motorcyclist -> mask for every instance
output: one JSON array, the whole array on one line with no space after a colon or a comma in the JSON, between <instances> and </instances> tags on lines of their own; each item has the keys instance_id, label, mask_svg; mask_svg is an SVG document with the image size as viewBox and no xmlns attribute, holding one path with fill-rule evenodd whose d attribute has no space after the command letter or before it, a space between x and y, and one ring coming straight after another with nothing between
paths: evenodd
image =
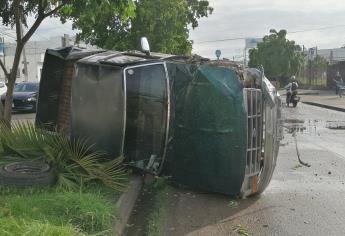
<instances>
[{"instance_id":1,"label":"motorcyclist","mask_svg":"<svg viewBox=\"0 0 345 236\"><path fill-rule=\"evenodd\" d=\"M297 94L298 84L296 80L296 77L294 76L291 77L291 82L287 85L283 88L285 88L287 92L286 97L286 102L287 106L289 106L290 100L292 95L296 96Z\"/></svg>"}]
</instances>

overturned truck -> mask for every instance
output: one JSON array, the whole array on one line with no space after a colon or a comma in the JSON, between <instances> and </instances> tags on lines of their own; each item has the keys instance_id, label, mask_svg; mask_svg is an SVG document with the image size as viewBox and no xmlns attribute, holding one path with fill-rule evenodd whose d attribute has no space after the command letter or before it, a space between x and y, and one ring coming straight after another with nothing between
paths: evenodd
<instances>
[{"instance_id":1,"label":"overturned truck","mask_svg":"<svg viewBox=\"0 0 345 236\"><path fill-rule=\"evenodd\" d=\"M281 133L280 125L281 103L279 95L260 70L252 69L241 70L232 63L224 60L214 61L199 57L183 57L154 53L148 54L136 51L119 52L98 50L94 51L70 47L61 49L47 50L42 73L36 119L36 124L48 130L63 132L74 138L88 138L95 148L107 151L110 156L124 156L124 164L152 174L169 176L178 183L200 189L232 195L248 196L262 192L269 183L275 167Z\"/></svg>"}]
</instances>

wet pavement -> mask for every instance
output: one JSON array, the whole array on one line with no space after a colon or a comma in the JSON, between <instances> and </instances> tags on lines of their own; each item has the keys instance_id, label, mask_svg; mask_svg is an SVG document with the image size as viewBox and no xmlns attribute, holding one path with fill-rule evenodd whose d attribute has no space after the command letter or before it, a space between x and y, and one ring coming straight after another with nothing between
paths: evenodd
<instances>
[{"instance_id":1,"label":"wet pavement","mask_svg":"<svg viewBox=\"0 0 345 236\"><path fill-rule=\"evenodd\" d=\"M344 112L345 110L345 96L344 94L341 98L339 95L335 94L335 90L307 90L299 89L298 92L298 97L300 97L300 101L307 104L312 105L320 106L326 108ZM286 94L285 90L280 90L279 93L282 94Z\"/></svg>"},{"instance_id":2,"label":"wet pavement","mask_svg":"<svg viewBox=\"0 0 345 236\"><path fill-rule=\"evenodd\" d=\"M164 235L241 235L236 231L240 228L252 235L307 235L322 236L345 235L345 141L345 113L306 105L299 103L297 108L284 108L284 126L285 131L284 138L281 143L277 166L271 182L263 195L241 200L237 200L239 205L234 208L230 197L216 194L200 193L189 190L175 189L169 198L168 212L166 222L164 226ZM293 135L295 133L301 159L312 166L308 168L299 164L296 152L296 147Z\"/></svg>"}]
</instances>

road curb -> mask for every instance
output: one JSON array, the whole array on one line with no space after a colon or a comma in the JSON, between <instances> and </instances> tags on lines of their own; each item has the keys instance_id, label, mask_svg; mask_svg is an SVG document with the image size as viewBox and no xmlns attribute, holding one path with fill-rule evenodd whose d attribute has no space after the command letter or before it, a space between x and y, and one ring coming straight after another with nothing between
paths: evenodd
<instances>
[{"instance_id":1,"label":"road curb","mask_svg":"<svg viewBox=\"0 0 345 236\"><path fill-rule=\"evenodd\" d=\"M296 95L303 95L301 96L306 95L304 96L313 95L320 95L320 93L299 93ZM286 96L286 93L280 93L281 96Z\"/></svg>"},{"instance_id":2,"label":"road curb","mask_svg":"<svg viewBox=\"0 0 345 236\"><path fill-rule=\"evenodd\" d=\"M122 194L118 200L116 204L117 210L117 216L114 225L113 229L114 235L118 235L119 236L123 235L125 229L133 209L136 201L140 193L143 183L142 177L138 176L134 176L130 182L127 191Z\"/></svg>"},{"instance_id":3,"label":"road curb","mask_svg":"<svg viewBox=\"0 0 345 236\"><path fill-rule=\"evenodd\" d=\"M332 110L343 112L345 112L345 108L343 108L332 106L322 104L313 102L303 102L303 101L301 102L308 105L317 106L323 108L324 108Z\"/></svg>"}]
</instances>

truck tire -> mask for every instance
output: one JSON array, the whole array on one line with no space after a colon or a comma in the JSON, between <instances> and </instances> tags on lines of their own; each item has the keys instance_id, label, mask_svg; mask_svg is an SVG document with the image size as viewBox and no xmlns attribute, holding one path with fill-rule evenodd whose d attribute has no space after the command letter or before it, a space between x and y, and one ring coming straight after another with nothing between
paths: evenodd
<instances>
[{"instance_id":1,"label":"truck tire","mask_svg":"<svg viewBox=\"0 0 345 236\"><path fill-rule=\"evenodd\" d=\"M47 163L43 162L33 161L24 161L22 162L18 162L12 163L5 165L0 166L0 186L30 187L39 187L50 186L54 184L57 180L56 175L54 169L50 167Z\"/></svg>"}]
</instances>

